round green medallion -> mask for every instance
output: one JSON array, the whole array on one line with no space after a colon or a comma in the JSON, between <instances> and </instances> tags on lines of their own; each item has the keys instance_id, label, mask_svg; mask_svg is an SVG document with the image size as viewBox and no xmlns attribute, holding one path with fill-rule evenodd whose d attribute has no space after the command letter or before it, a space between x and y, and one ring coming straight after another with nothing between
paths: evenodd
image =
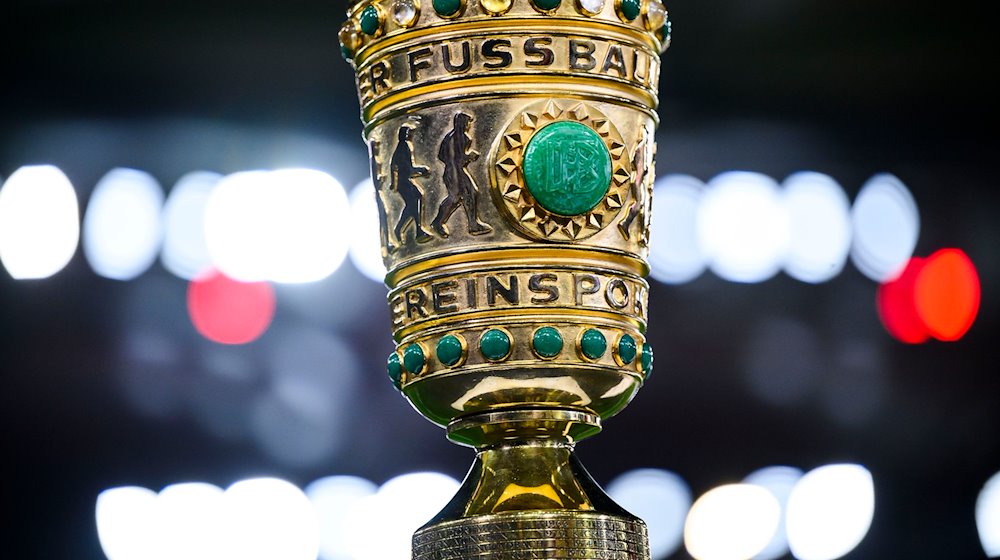
<instances>
[{"instance_id":1,"label":"round green medallion","mask_svg":"<svg viewBox=\"0 0 1000 560\"><path fill-rule=\"evenodd\" d=\"M507 357L511 349L511 342L509 337L504 331L497 329L490 329L484 333L480 339L480 350L486 359L492 361L498 361Z\"/></svg>"},{"instance_id":2,"label":"round green medallion","mask_svg":"<svg viewBox=\"0 0 1000 560\"><path fill-rule=\"evenodd\" d=\"M599 331L595 329L589 329L583 333L580 342L580 350L587 359L596 360L603 356L607 349L607 344L605 336Z\"/></svg>"},{"instance_id":3,"label":"round green medallion","mask_svg":"<svg viewBox=\"0 0 1000 560\"><path fill-rule=\"evenodd\" d=\"M648 378L651 372L653 361L653 355L651 346L647 343L644 343L641 350L640 364L644 375Z\"/></svg>"},{"instance_id":4,"label":"round green medallion","mask_svg":"<svg viewBox=\"0 0 1000 560\"><path fill-rule=\"evenodd\" d=\"M600 136L586 125L571 121L558 121L546 125L529 140L523 156L523 170L527 188L536 201L546 210L564 216L575 216L593 209L606 195L610 186L612 174L612 165L610 153Z\"/></svg>"},{"instance_id":5,"label":"round green medallion","mask_svg":"<svg viewBox=\"0 0 1000 560\"><path fill-rule=\"evenodd\" d=\"M446 335L439 340L436 347L436 353L438 360L448 367L456 365L462 358L463 350L461 341L455 335Z\"/></svg>"},{"instance_id":6,"label":"round green medallion","mask_svg":"<svg viewBox=\"0 0 1000 560\"><path fill-rule=\"evenodd\" d=\"M423 350L420 345L414 343L406 347L403 353L403 364L406 370L413 374L419 374L423 369L425 365L425 358Z\"/></svg>"},{"instance_id":7,"label":"round green medallion","mask_svg":"<svg viewBox=\"0 0 1000 560\"><path fill-rule=\"evenodd\" d=\"M561 4L561 0L533 0L533 4L539 9L545 11L550 11L555 9Z\"/></svg>"},{"instance_id":8,"label":"round green medallion","mask_svg":"<svg viewBox=\"0 0 1000 560\"><path fill-rule=\"evenodd\" d=\"M457 14L462 8L462 0L433 0L432 4L435 11L439 16L446 17L451 17Z\"/></svg>"},{"instance_id":9,"label":"round green medallion","mask_svg":"<svg viewBox=\"0 0 1000 560\"><path fill-rule=\"evenodd\" d=\"M402 367L399 356L395 351L389 355L387 362L387 372L393 384L397 389L401 389Z\"/></svg>"},{"instance_id":10,"label":"round green medallion","mask_svg":"<svg viewBox=\"0 0 1000 560\"><path fill-rule=\"evenodd\" d=\"M618 356L622 363L626 365L632 363L636 356L637 352L637 345L635 339L631 336L627 334L624 334L619 338L617 350Z\"/></svg>"},{"instance_id":11,"label":"round green medallion","mask_svg":"<svg viewBox=\"0 0 1000 560\"><path fill-rule=\"evenodd\" d=\"M563 349L563 341L559 332L556 328L549 326L537 329L534 333L532 341L534 351L540 356L544 358L552 358L558 355Z\"/></svg>"},{"instance_id":12,"label":"round green medallion","mask_svg":"<svg viewBox=\"0 0 1000 560\"><path fill-rule=\"evenodd\" d=\"M360 27L362 32L370 36L375 35L381 26L381 23L378 11L372 4L363 9L359 19Z\"/></svg>"},{"instance_id":13,"label":"round green medallion","mask_svg":"<svg viewBox=\"0 0 1000 560\"><path fill-rule=\"evenodd\" d=\"M639 16L641 9L641 0L620 0L619 10L622 16L626 21L633 21Z\"/></svg>"}]
</instances>

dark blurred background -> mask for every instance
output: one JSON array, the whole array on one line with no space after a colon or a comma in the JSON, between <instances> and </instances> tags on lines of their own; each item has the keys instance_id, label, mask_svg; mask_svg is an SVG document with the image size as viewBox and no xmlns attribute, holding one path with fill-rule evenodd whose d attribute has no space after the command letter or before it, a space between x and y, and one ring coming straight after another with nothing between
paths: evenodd
<instances>
[{"instance_id":1,"label":"dark blurred background","mask_svg":"<svg viewBox=\"0 0 1000 560\"><path fill-rule=\"evenodd\" d=\"M811 169L834 177L852 201L871 175L891 172L907 186L919 208L920 230L914 255L927 256L944 247L960 247L977 267L983 297L974 325L960 341L904 344L885 331L874 305L878 284L850 264L826 283L804 283L781 273L761 283L730 283L709 271L676 286L651 281L649 338L657 352L654 376L632 404L578 453L601 484L635 467L668 469L686 480L694 496L772 464L807 469L836 462L861 463L874 477L875 511L871 529L849 558L983 558L974 512L978 492L1000 466L1000 377L997 372L1000 201L997 186L997 31L981 4L844 0L670 2L674 34L663 64L657 174L688 174L704 181L730 170L755 171L781 181L794 172ZM0 272L0 411L7 454L0 494L4 558L104 559L93 520L96 496L104 489L132 484L154 489L193 479L224 487L241 477L280 476L301 486L329 474L356 474L378 483L405 472L433 469L460 479L473 457L409 408L385 379L384 358L392 349L383 289L345 261L331 277L313 284L277 285L275 320L259 340L235 347L209 342L194 330L185 307L187 284L156 263L140 277L125 282L101 278L78 250L65 269L44 280L20 281ZM337 37L345 5L312 0L195 2L38 0L5 4L0 18L0 181L24 165L53 164L64 172L76 189L82 215L93 187L113 167L137 168L154 176L167 192L187 172L307 167L324 170L350 190L368 171L351 68L340 58ZM316 384L336 395L322 425L272 397L274 371L286 358L328 375Z\"/></svg>"}]
</instances>

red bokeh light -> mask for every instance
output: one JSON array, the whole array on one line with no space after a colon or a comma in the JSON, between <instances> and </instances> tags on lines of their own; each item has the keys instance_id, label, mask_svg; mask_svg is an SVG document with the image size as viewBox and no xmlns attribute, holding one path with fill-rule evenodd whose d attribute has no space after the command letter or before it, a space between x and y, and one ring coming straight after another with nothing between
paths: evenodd
<instances>
[{"instance_id":1,"label":"red bokeh light","mask_svg":"<svg viewBox=\"0 0 1000 560\"><path fill-rule=\"evenodd\" d=\"M211 270L191 281L188 286L187 297L188 312L194 326L201 335L215 342L225 344L245 344L258 338L267 330L274 316L276 304L275 292L271 284L264 282L245 283L234 280L215 270Z\"/></svg>"},{"instance_id":2,"label":"red bokeh light","mask_svg":"<svg viewBox=\"0 0 1000 560\"><path fill-rule=\"evenodd\" d=\"M972 262L964 252L958 249L949 248L939 250L926 259L915 257L911 259L899 277L880 286L876 298L878 312L884 326L891 335L904 343L915 344L924 342L931 337L944 341L955 341L960 339L971 327L978 313L981 296L981 288L977 272Z\"/></svg>"},{"instance_id":3,"label":"red bokeh light","mask_svg":"<svg viewBox=\"0 0 1000 560\"><path fill-rule=\"evenodd\" d=\"M878 288L876 296L876 306L882 322L888 332L899 341L910 344L916 344L924 342L930 337L926 327L917 312L915 301L915 290L917 278L926 263L926 259L915 257L910 259L901 274L895 279L882 284Z\"/></svg>"},{"instance_id":4,"label":"red bokeh light","mask_svg":"<svg viewBox=\"0 0 1000 560\"><path fill-rule=\"evenodd\" d=\"M928 258L915 283L915 306L917 314L927 330L934 338L944 341L954 341L960 339L971 327L977 315L980 303L981 291L978 275L972 262L964 252L958 249L949 248L937 251Z\"/></svg>"}]
</instances>

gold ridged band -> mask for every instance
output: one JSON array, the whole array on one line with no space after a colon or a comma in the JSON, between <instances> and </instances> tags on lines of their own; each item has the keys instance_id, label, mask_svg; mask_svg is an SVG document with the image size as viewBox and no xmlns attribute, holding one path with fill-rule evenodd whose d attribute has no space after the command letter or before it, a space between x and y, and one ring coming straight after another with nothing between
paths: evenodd
<instances>
[{"instance_id":1,"label":"gold ridged band","mask_svg":"<svg viewBox=\"0 0 1000 560\"><path fill-rule=\"evenodd\" d=\"M576 511L538 511L479 516L449 521L420 530L413 537L413 560L534 560L538 559L569 560L636 560L649 558L647 531L644 523L636 519Z\"/></svg>"}]
</instances>

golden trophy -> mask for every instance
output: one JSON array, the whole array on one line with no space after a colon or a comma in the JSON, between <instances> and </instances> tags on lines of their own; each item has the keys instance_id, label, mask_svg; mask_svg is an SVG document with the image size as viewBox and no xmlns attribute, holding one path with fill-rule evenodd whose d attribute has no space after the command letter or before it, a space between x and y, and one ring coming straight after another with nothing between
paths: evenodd
<instances>
[{"instance_id":1,"label":"golden trophy","mask_svg":"<svg viewBox=\"0 0 1000 560\"><path fill-rule=\"evenodd\" d=\"M653 353L646 342L647 250L660 52L670 44L670 24L662 0L362 0L352 5L340 33L343 54L355 69L379 212L396 351L387 359L391 381L423 416L446 428L450 440L476 449L476 461L454 500L413 536L412 553L414 560L649 559L645 524L616 505L589 476L573 453L575 443L600 431L602 421L626 407L650 373Z\"/></svg>"}]
</instances>

